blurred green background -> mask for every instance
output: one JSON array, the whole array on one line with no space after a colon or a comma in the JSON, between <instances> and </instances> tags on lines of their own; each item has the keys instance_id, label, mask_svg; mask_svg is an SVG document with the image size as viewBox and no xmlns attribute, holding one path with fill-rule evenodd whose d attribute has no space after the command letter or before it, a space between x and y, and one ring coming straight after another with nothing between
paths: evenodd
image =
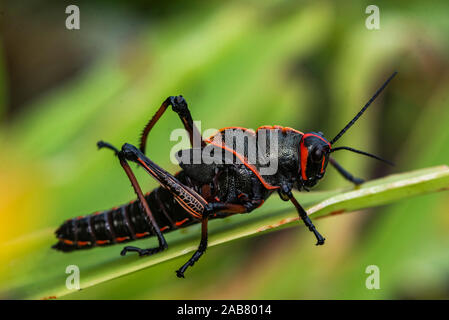
<instances>
[{"instance_id":1,"label":"blurred green background","mask_svg":"<svg viewBox=\"0 0 449 320\"><path fill-rule=\"evenodd\" d=\"M368 179L393 173L448 163L449 149L449 38L448 1L380 2L380 30L368 30L365 26L367 2L333 1L171 1L170 6L156 1L116 1L44 2L46 1L2 2L0 8L0 243L5 244L56 227L65 219L122 204L135 197L118 163L109 152L97 152L95 143L102 138L118 146L125 142L137 143L141 129L167 96L182 94L189 103L194 119L202 121L202 129L235 126L254 128L266 124L288 126L304 131L322 131L330 139L349 121L394 69L399 74L367 113L339 142L395 161L396 166L391 168L365 157L343 152L336 155L338 161L356 175ZM444 193L415 198L357 214L340 215L317 221L316 226L328 241L319 249L305 227L292 228L211 248L184 280L177 279L172 272L184 262L186 256L66 296L75 299L345 299L449 298L449 197ZM170 150L177 143L169 140L171 130L182 126L174 113L168 112L150 135L148 153L153 160L171 172L179 170L169 159ZM65 7L70 4L80 5L82 29L70 31L65 28ZM373 264L380 267L380 290L367 290L365 268ZM316 189L323 190L349 184L329 167L326 177ZM14 256L27 253L4 249L0 253L0 273ZM157 184L140 169L136 175L147 191ZM280 201L275 195L269 202Z\"/></svg>"}]
</instances>

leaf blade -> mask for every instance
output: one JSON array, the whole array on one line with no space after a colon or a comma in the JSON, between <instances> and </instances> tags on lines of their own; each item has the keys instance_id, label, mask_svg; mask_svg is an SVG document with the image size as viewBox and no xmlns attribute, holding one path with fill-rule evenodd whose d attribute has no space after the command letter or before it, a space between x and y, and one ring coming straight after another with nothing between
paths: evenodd
<instances>
[{"instance_id":1,"label":"leaf blade","mask_svg":"<svg viewBox=\"0 0 449 320\"><path fill-rule=\"evenodd\" d=\"M110 247L99 250L82 251L64 255L58 252L50 251L49 246L54 240L50 230L45 230L27 238L4 245L2 249L13 251L20 247L25 252L30 252L22 248L30 248L30 243L35 245L32 253L13 260L7 273L9 280L0 286L0 296L11 298L20 298L39 299L64 296L73 292L65 286L66 277L65 267L72 264L79 265L81 272L81 288L85 288L141 270L196 250L199 239L199 224L185 229L167 234L169 249L151 257L140 258L135 255L124 257L119 256L117 247ZM348 212L385 204L417 195L449 189L449 166L439 166L390 176L368 182L356 189L351 188L305 194L298 194L298 198L307 209L309 215L319 218L343 212ZM235 216L221 220L211 221L210 230L209 247L230 241L282 228L296 226L299 219L289 203L272 201L265 205L266 209L257 214Z\"/></svg>"}]
</instances>

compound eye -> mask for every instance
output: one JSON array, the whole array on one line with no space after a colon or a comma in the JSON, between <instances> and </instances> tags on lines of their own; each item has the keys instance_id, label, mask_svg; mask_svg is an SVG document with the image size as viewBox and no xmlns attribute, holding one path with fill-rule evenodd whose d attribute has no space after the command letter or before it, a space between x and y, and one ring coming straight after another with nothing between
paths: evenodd
<instances>
[{"instance_id":1,"label":"compound eye","mask_svg":"<svg viewBox=\"0 0 449 320\"><path fill-rule=\"evenodd\" d=\"M321 148L316 148L312 151L311 155L313 163L314 162L322 162L323 152Z\"/></svg>"}]
</instances>

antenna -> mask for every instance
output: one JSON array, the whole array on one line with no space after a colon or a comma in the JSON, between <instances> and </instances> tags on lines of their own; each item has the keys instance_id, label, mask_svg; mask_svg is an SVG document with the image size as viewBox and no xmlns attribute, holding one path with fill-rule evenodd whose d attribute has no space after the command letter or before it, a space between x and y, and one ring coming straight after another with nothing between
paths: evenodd
<instances>
[{"instance_id":1,"label":"antenna","mask_svg":"<svg viewBox=\"0 0 449 320\"><path fill-rule=\"evenodd\" d=\"M337 134L330 142L331 145L335 143L351 126L355 123L366 110L377 97L383 90L393 78L397 73L396 70L385 82L377 91L365 105L355 117Z\"/></svg>"},{"instance_id":2,"label":"antenna","mask_svg":"<svg viewBox=\"0 0 449 320\"><path fill-rule=\"evenodd\" d=\"M336 147L338 148L334 148L329 152L331 153L340 150L346 150L350 151L367 156L379 160L388 164L392 166L394 166L394 163L390 161L384 159L377 156L363 151L348 147Z\"/></svg>"}]
</instances>

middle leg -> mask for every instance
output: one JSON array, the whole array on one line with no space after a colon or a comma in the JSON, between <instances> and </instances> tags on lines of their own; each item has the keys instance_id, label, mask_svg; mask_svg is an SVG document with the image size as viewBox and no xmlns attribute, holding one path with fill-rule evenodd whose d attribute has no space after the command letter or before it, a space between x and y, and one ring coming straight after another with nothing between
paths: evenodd
<instances>
[{"instance_id":1,"label":"middle leg","mask_svg":"<svg viewBox=\"0 0 449 320\"><path fill-rule=\"evenodd\" d=\"M201 232L201 240L198 249L194 253L190 259L180 268L176 272L178 278L184 278L184 274L188 267L190 267L194 265L204 253L206 251L208 242L208 220L211 215L215 214L219 214L220 212L235 213L246 213L252 210L247 208L247 206L239 204L235 204L218 202L219 203L208 203L204 212L203 213L201 221L202 225Z\"/></svg>"}]
</instances>

